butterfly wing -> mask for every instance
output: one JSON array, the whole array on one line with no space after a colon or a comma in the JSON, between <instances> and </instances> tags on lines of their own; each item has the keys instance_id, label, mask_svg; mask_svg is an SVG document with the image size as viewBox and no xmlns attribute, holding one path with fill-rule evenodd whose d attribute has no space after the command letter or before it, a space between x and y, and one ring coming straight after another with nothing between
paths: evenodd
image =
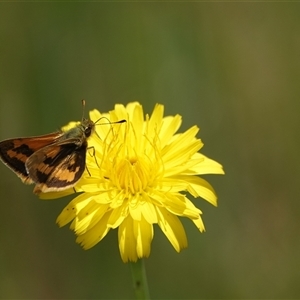
<instances>
[{"instance_id":1,"label":"butterfly wing","mask_svg":"<svg viewBox=\"0 0 300 300\"><path fill-rule=\"evenodd\" d=\"M82 175L85 169L85 165L87 144L85 140L80 146L77 139L68 139L70 140L60 142L43 148L37 151L29 157L25 164L26 169L30 177L36 185L34 191L35 193L55 191L61 191L73 187Z\"/></svg>"},{"instance_id":2,"label":"butterfly wing","mask_svg":"<svg viewBox=\"0 0 300 300\"><path fill-rule=\"evenodd\" d=\"M29 177L26 169L25 164L27 160L32 154L41 149L47 146L56 142L61 136L61 132L56 132L46 135L33 137L23 138L18 138L5 140L0 143L0 158L6 166L7 166L18 175L24 183L33 183L33 180Z\"/></svg>"}]
</instances>

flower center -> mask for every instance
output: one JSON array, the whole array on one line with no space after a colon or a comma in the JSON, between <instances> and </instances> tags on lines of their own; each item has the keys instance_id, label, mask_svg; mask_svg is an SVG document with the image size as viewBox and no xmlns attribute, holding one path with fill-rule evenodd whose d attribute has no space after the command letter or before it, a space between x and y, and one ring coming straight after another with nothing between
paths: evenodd
<instances>
[{"instance_id":1,"label":"flower center","mask_svg":"<svg viewBox=\"0 0 300 300\"><path fill-rule=\"evenodd\" d=\"M136 157L130 158L124 158L116 164L115 175L116 182L115 183L118 188L124 190L128 193L134 194L139 193L146 189L149 184L151 180L150 176L151 172L149 165L146 161L140 158Z\"/></svg>"},{"instance_id":2,"label":"flower center","mask_svg":"<svg viewBox=\"0 0 300 300\"><path fill-rule=\"evenodd\" d=\"M126 127L120 127L120 131L114 131L113 134L107 136L106 140L104 142L103 155L103 159L100 165L100 169L104 172L104 177L113 189L117 189L126 197L131 198L130 195L142 194L155 186L159 178L163 175L164 169L162 165L161 154L158 147L159 143L158 134L154 134L154 136L150 136L145 133L136 133L133 126L129 120Z\"/></svg>"}]
</instances>

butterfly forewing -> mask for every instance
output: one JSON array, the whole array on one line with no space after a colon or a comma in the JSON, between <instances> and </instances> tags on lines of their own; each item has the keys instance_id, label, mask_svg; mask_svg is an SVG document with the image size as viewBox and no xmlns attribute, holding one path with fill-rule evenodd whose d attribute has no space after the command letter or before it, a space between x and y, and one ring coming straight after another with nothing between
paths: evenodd
<instances>
[{"instance_id":1,"label":"butterfly forewing","mask_svg":"<svg viewBox=\"0 0 300 300\"><path fill-rule=\"evenodd\" d=\"M0 142L0 158L3 162L6 165L16 173L21 179L25 183L33 183L33 181L28 175L25 165L25 163L32 154L48 145L55 143L61 135L60 131L46 135L34 137L9 139Z\"/></svg>"}]
</instances>

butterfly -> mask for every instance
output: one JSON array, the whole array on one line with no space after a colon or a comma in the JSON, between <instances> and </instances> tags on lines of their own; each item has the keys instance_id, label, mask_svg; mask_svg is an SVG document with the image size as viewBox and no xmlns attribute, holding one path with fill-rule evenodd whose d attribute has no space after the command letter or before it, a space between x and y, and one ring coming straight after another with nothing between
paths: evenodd
<instances>
[{"instance_id":1,"label":"butterfly","mask_svg":"<svg viewBox=\"0 0 300 300\"><path fill-rule=\"evenodd\" d=\"M4 164L8 167L26 184L35 184L33 192L36 194L49 192L62 191L74 187L81 177L86 167L86 155L88 147L88 138L92 135L95 130L95 124L92 120L86 119L82 117L82 121L77 125L67 131L59 131L45 135L39 136L8 139L0 142L0 158ZM121 120L113 123L122 123L126 120ZM85 106L85 101L83 100L83 106Z\"/></svg>"}]
</instances>

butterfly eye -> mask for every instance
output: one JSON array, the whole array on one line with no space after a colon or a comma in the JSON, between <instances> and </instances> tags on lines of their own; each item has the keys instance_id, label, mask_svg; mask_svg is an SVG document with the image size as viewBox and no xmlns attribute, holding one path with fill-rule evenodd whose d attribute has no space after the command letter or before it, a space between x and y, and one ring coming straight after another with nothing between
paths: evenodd
<instances>
[{"instance_id":1,"label":"butterfly eye","mask_svg":"<svg viewBox=\"0 0 300 300\"><path fill-rule=\"evenodd\" d=\"M89 137L91 134L92 130L91 126L87 126L85 129L84 133L86 137Z\"/></svg>"}]
</instances>

